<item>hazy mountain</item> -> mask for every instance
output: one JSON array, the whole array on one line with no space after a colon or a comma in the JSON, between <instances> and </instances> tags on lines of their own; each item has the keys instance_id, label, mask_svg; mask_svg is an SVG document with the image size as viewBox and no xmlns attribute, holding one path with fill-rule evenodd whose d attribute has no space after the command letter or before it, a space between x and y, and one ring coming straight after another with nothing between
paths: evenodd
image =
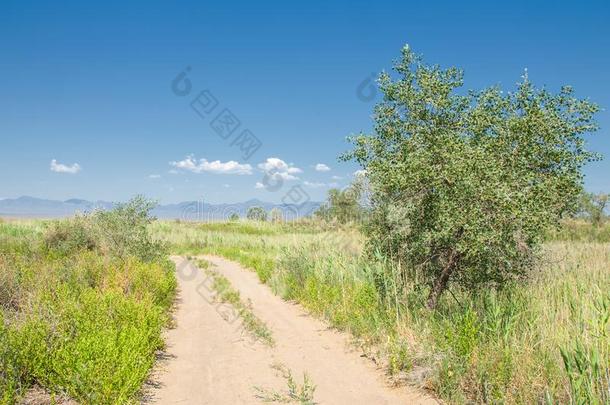
<instances>
[{"instance_id":1,"label":"hazy mountain","mask_svg":"<svg viewBox=\"0 0 610 405\"><path fill-rule=\"evenodd\" d=\"M321 204L320 202L307 201L301 204L279 204L264 202L256 199L252 199L242 203L226 204L212 204L199 201L189 201L172 204L160 205L153 210L153 215L163 219L178 219L194 221L202 221L227 219L234 213L244 218L249 207L259 206L268 211L274 208L279 208L283 212L285 217L291 219L307 216L314 212ZM116 203L104 201L91 201L74 198L63 201L43 199L29 196L24 196L14 199L6 199L0 200L0 216L34 218L56 218L70 216L78 212L89 212L95 209L111 209Z\"/></svg>"}]
</instances>

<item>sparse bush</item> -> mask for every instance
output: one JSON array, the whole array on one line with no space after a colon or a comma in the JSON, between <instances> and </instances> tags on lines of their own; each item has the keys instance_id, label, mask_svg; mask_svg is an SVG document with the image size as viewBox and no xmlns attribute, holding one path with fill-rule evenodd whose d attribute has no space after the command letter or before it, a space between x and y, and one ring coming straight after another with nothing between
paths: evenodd
<instances>
[{"instance_id":1,"label":"sparse bush","mask_svg":"<svg viewBox=\"0 0 610 405\"><path fill-rule=\"evenodd\" d=\"M81 214L69 219L55 222L47 230L45 234L45 243L48 248L65 254L82 249L92 250L96 249L105 254L125 258L131 256L136 256L145 261L151 261L162 257L167 253L165 248L161 242L152 240L149 234L148 227L155 218L149 215L155 205L154 201L147 200L143 197L138 196L124 204L118 204L110 211L97 210L87 214Z\"/></svg>"},{"instance_id":2,"label":"sparse bush","mask_svg":"<svg viewBox=\"0 0 610 405\"><path fill-rule=\"evenodd\" d=\"M163 257L167 253L161 242L152 240L149 234L148 227L155 218L150 215L150 211L155 207L156 203L141 196L138 196L124 204L118 204L112 211L96 211L93 216L105 248L112 254L121 257L136 256L146 261L151 261Z\"/></svg>"},{"instance_id":3,"label":"sparse bush","mask_svg":"<svg viewBox=\"0 0 610 405\"><path fill-rule=\"evenodd\" d=\"M55 250L65 254L82 249L93 250L99 247L96 238L95 229L89 216L79 214L74 217L69 219L56 221L51 224L47 230L44 237L45 244L47 248Z\"/></svg>"},{"instance_id":4,"label":"sparse bush","mask_svg":"<svg viewBox=\"0 0 610 405\"><path fill-rule=\"evenodd\" d=\"M385 72L378 79L385 98L375 109L375 135L353 137L355 148L343 158L356 160L364 168L371 187L373 211L368 232L371 250L377 249L415 274L429 287L428 307L434 308L451 282L468 289L500 286L511 280L522 278L531 271L539 246L548 228L557 225L559 220L575 211L583 180L581 167L598 156L584 149L583 135L598 129L593 118L599 107L586 100L575 99L571 87L563 87L558 95L534 88L525 74L515 93L502 93L497 87L459 95L455 91L463 85L463 73L456 68L444 69L426 64L406 46L395 68L400 77L395 81Z\"/></svg>"}]
</instances>

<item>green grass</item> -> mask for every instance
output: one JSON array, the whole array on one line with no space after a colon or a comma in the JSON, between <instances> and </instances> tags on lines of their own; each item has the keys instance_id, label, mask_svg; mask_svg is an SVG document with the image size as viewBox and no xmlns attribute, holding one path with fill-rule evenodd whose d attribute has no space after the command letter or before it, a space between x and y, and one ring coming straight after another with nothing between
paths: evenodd
<instances>
[{"instance_id":1,"label":"green grass","mask_svg":"<svg viewBox=\"0 0 610 405\"><path fill-rule=\"evenodd\" d=\"M304 405L315 405L314 399L314 395L316 387L306 373L303 374L303 381L301 385L295 380L290 369L281 363L275 363L270 366L278 372L286 380L287 388L285 392L280 392L260 387L253 387L256 393L255 397L264 402L297 403Z\"/></svg>"},{"instance_id":2,"label":"green grass","mask_svg":"<svg viewBox=\"0 0 610 405\"><path fill-rule=\"evenodd\" d=\"M555 240L575 242L601 242L606 243L610 242L610 222L606 220L604 223L598 226L594 226L589 222L582 220L572 220L565 220L559 230L551 231L548 236L548 240Z\"/></svg>"},{"instance_id":3,"label":"green grass","mask_svg":"<svg viewBox=\"0 0 610 405\"><path fill-rule=\"evenodd\" d=\"M238 233L236 227L224 229L221 224L214 224L214 228L193 224L174 224L155 233L164 235L176 251L215 253L237 261L253 270L283 298L299 302L313 314L326 319L335 327L350 332L362 347L400 381L422 386L451 403L609 403L608 385L610 372L610 289L610 243L603 242L603 232L585 236L592 230L581 224L576 234L571 228L550 236L539 269L527 283L511 285L499 292L480 291L473 295L454 289L444 296L437 311L431 312L425 308L426 291L417 287L416 280L406 279L400 270L379 258L364 257L361 253L362 239L358 232L348 229L330 230L324 227L311 227L307 232L270 230L275 225L250 223L249 227L260 226L265 232Z\"/></svg>"},{"instance_id":4,"label":"green grass","mask_svg":"<svg viewBox=\"0 0 610 405\"><path fill-rule=\"evenodd\" d=\"M206 274L212 278L212 287L216 294L216 298L218 301L230 304L237 312L242 322L243 327L256 339L271 347L275 345L272 333L265 323L256 316L251 309L252 306L242 301L239 292L233 288L228 279L213 269L210 263L201 259L197 259L196 263L199 268L204 270Z\"/></svg>"},{"instance_id":5,"label":"green grass","mask_svg":"<svg viewBox=\"0 0 610 405\"><path fill-rule=\"evenodd\" d=\"M11 222L0 224L0 307L0 403L15 403L33 386L40 386L53 395L66 395L80 402L94 404L139 403L139 392L155 360L155 352L163 347L161 332L168 319L168 312L173 300L176 283L173 272L173 264L166 259L144 262L135 257L112 257L97 251L79 249L58 251L47 246L44 239L45 223L35 221Z\"/></svg>"}]
</instances>

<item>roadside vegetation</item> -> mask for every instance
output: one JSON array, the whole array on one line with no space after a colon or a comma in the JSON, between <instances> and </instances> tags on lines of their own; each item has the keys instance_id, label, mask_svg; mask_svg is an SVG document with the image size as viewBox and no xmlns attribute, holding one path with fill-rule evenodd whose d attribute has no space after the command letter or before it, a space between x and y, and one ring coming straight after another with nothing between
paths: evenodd
<instances>
[{"instance_id":1,"label":"roadside vegetation","mask_svg":"<svg viewBox=\"0 0 610 405\"><path fill-rule=\"evenodd\" d=\"M194 255L205 253L217 254L237 261L256 272L279 296L300 303L313 314L327 320L337 329L349 331L366 354L384 367L394 381L423 387L451 403L485 402L530 403L607 403L610 366L610 293L610 243L589 238L582 240L556 240L551 233L542 248L542 257L529 281L506 284L502 290L479 290L476 294L456 286L440 299L437 309L431 312L426 306L427 292L415 279L407 278L397 264L379 255L366 255L364 235L353 225L331 225L308 219L300 223L277 223L250 221L204 224L168 222L158 222L152 225L153 234L166 240L173 252ZM578 226L582 235L593 231L592 224L573 220L566 227ZM610 223L602 227L610 233Z\"/></svg>"},{"instance_id":2,"label":"roadside vegetation","mask_svg":"<svg viewBox=\"0 0 610 405\"><path fill-rule=\"evenodd\" d=\"M95 212L60 221L32 221L4 222L0 227L0 403L13 403L27 396L32 388L46 392L46 402L61 398L70 398L82 403L102 404L119 403L138 403L140 390L155 359L155 352L163 347L161 331L168 320L168 311L173 301L176 284L172 263L166 258L164 245L149 238L148 227L152 219L147 215L153 204L141 198L137 198L108 212Z\"/></svg>"}]
</instances>

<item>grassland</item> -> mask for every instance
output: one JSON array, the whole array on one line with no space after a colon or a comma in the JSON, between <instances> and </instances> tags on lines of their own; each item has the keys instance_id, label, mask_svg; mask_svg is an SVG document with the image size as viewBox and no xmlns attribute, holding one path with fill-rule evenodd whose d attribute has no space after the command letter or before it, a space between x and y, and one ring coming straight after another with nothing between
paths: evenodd
<instances>
[{"instance_id":1,"label":"grassland","mask_svg":"<svg viewBox=\"0 0 610 405\"><path fill-rule=\"evenodd\" d=\"M163 347L161 332L168 319L168 311L172 303L176 284L171 263L161 256L146 259L133 252L119 255L111 250L102 249L101 236L93 234L91 226L97 219L84 217L65 221L24 221L0 223L0 403L14 403L28 397L31 388L46 392L46 401L52 402L61 398L70 398L82 403L102 404L123 403L138 403L140 390L155 360L155 351Z\"/></svg>"},{"instance_id":2,"label":"grassland","mask_svg":"<svg viewBox=\"0 0 610 405\"><path fill-rule=\"evenodd\" d=\"M425 310L425 291L418 289L416 281L397 276L404 273L380 257L365 257L362 253L362 237L358 231L349 227L336 228L317 223L281 224L242 222L223 224L197 224L166 222L153 225L152 234L167 241L173 253L188 254L212 253L235 260L255 271L259 278L285 299L298 301L313 314L326 319L335 327L352 333L355 343L364 348L370 357L383 364L396 382L420 385L451 403L609 403L608 387L610 368L610 244L605 238L609 227L593 230L578 223L568 223L561 232L549 235L538 270L527 283L509 286L501 291L479 291L472 296L456 289L445 295L437 312Z\"/></svg>"},{"instance_id":3,"label":"grassland","mask_svg":"<svg viewBox=\"0 0 610 405\"><path fill-rule=\"evenodd\" d=\"M472 295L453 288L434 313L425 308L426 291L418 288L416 280L398 276L404 273L381 257L364 256L362 235L354 227L304 221L297 223L241 222L198 224L166 221L147 225L153 239L164 240L170 253L187 255L216 254L239 262L257 273L258 277L283 298L299 302L314 315L326 319L333 327L350 332L369 357L385 367L394 382L422 386L450 403L551 403L598 404L609 403L610 347L610 226L594 229L578 222L567 223L561 231L549 235L538 270L527 283L511 285L501 291L479 291ZM48 221L13 221L0 223L0 390L2 403L13 403L35 386L44 388L52 397L65 395L84 403L135 403L154 360L155 351L164 346L159 333L167 321L175 287L171 264L162 254L149 258L131 252L116 254L92 237L77 219L62 228ZM219 279L216 286L235 302L236 294ZM127 239L126 245L138 246L137 240Z\"/></svg>"}]
</instances>

